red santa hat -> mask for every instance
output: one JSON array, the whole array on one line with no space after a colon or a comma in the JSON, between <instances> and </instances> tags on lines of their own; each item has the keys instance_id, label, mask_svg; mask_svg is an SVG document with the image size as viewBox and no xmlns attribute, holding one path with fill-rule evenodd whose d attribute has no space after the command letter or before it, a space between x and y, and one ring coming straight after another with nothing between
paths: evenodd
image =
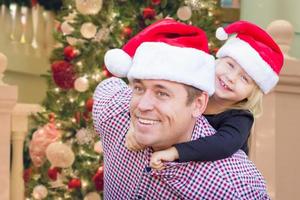
<instances>
[{"instance_id":1,"label":"red santa hat","mask_svg":"<svg viewBox=\"0 0 300 200\"><path fill-rule=\"evenodd\" d=\"M216 32L216 37L221 40L225 40L228 38L228 34L236 34L236 36L229 39L226 42L218 51L216 55L219 58L229 56L236 60L258 85L264 93L267 93L275 86L279 79L279 73L283 65L283 55L280 49L268 33L256 25L246 21L238 21L229 25L224 28L218 28Z\"/></svg>"},{"instance_id":2,"label":"red santa hat","mask_svg":"<svg viewBox=\"0 0 300 200\"><path fill-rule=\"evenodd\" d=\"M206 92L210 95L214 94L215 66L215 60L208 52L208 41L205 32L199 28L169 19L164 19L149 26L129 40L122 49L114 49L110 50L105 54L104 61L107 68L113 75L120 77L126 77L130 80L135 79L157 79L173 81L193 86Z\"/></svg>"}]
</instances>

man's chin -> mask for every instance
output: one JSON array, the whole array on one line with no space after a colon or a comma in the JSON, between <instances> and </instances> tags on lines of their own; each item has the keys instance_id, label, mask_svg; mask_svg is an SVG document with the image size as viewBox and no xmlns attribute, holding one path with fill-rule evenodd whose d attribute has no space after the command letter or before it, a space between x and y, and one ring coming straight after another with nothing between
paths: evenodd
<instances>
[{"instance_id":1,"label":"man's chin","mask_svg":"<svg viewBox=\"0 0 300 200\"><path fill-rule=\"evenodd\" d=\"M135 135L136 139L137 142L142 145L146 146L150 146L152 145L152 141L150 139L147 135L138 133L138 134Z\"/></svg>"}]
</instances>

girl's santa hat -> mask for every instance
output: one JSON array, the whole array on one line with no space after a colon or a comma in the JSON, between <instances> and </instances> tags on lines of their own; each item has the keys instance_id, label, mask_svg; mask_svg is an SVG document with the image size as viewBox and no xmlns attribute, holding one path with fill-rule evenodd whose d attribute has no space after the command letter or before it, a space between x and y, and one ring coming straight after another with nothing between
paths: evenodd
<instances>
[{"instance_id":1,"label":"girl's santa hat","mask_svg":"<svg viewBox=\"0 0 300 200\"><path fill-rule=\"evenodd\" d=\"M275 86L279 79L279 73L283 65L283 55L278 45L274 41L268 33L259 27L249 22L245 21L238 21L231 24L224 28L218 28L216 32L216 37L221 40L225 40L228 38L228 34L236 34L236 36L228 39L224 45L219 49L216 55L219 58L228 56L236 60L243 68L253 79L261 89L265 93L267 93Z\"/></svg>"},{"instance_id":2,"label":"girl's santa hat","mask_svg":"<svg viewBox=\"0 0 300 200\"><path fill-rule=\"evenodd\" d=\"M107 69L114 75L120 77L126 77L130 80L135 79L157 79L173 81L193 86L206 92L210 95L214 94L215 82L215 60L208 52L208 41L205 32L199 28L169 19L164 19L149 26L129 40L122 49L113 49L108 51L105 55L104 59Z\"/></svg>"}]
</instances>

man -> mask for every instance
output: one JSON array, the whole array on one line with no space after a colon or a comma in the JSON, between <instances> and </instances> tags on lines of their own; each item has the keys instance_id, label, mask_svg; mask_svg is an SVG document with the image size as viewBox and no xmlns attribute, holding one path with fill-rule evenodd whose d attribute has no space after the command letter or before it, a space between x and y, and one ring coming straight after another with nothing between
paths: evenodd
<instances>
[{"instance_id":1,"label":"man","mask_svg":"<svg viewBox=\"0 0 300 200\"><path fill-rule=\"evenodd\" d=\"M95 128L102 138L104 153L105 172L104 177L104 198L109 199L268 199L264 181L261 175L243 152L239 151L229 158L213 162L195 162L181 163L171 162L166 164L166 168L160 172L149 169L149 159L153 151L167 148L176 143L193 140L216 133L202 115L208 100L208 96L214 93L214 59L208 52L207 40L205 34L201 29L168 19L160 21L148 27L134 37L122 49L109 50L105 56L105 63L110 72L121 77L127 77L131 85L130 89L121 79L115 78L107 79L98 86L95 92L93 114ZM131 123L134 129L137 141L141 144L148 146L144 151L132 152L125 147L125 137Z\"/></svg>"}]
</instances>

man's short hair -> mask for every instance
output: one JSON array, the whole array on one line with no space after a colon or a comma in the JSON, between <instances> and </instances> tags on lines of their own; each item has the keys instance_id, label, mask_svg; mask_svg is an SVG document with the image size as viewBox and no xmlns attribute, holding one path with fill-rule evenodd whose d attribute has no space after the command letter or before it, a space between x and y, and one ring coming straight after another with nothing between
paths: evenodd
<instances>
[{"instance_id":1,"label":"man's short hair","mask_svg":"<svg viewBox=\"0 0 300 200\"><path fill-rule=\"evenodd\" d=\"M184 84L184 87L187 92L187 98L186 105L190 105L196 97L200 96L201 95L203 91L195 87L188 85Z\"/></svg>"}]
</instances>

